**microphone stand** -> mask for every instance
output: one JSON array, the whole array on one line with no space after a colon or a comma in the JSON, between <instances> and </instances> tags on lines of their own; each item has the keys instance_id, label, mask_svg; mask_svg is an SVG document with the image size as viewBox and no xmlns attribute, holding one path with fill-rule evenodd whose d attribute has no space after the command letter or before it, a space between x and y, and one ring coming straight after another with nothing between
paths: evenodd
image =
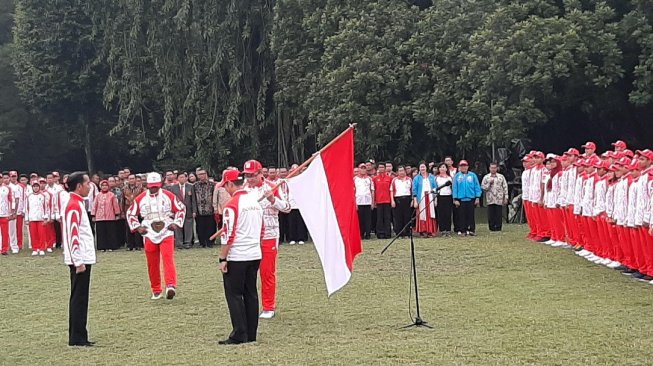
<instances>
[{"instance_id":1,"label":"microphone stand","mask_svg":"<svg viewBox=\"0 0 653 366\"><path fill-rule=\"evenodd\" d=\"M411 265L411 279L414 284L415 299L416 307L416 315L412 323L401 328L403 329L413 327L424 327L432 329L433 327L423 320L421 316L419 298L419 291L417 273L416 262L415 247L412 226L420 215L427 208L426 204L423 209L416 213L416 214L389 243L381 252L382 255L387 251L392 244L396 242L400 235L404 233L407 229L410 241ZM431 199L435 200L438 195L438 189L430 190Z\"/></svg>"}]
</instances>

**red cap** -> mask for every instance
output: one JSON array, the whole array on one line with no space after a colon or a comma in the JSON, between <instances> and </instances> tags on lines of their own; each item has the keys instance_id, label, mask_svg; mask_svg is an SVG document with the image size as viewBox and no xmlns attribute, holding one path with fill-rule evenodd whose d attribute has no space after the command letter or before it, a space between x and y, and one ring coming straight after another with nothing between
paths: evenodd
<instances>
[{"instance_id":1,"label":"red cap","mask_svg":"<svg viewBox=\"0 0 653 366\"><path fill-rule=\"evenodd\" d=\"M248 174L254 174L259 172L263 167L261 163L256 160L250 160L246 162L245 162L244 166L243 173Z\"/></svg>"},{"instance_id":2,"label":"red cap","mask_svg":"<svg viewBox=\"0 0 653 366\"><path fill-rule=\"evenodd\" d=\"M610 165L609 164L608 170L614 172L618 171L621 168L618 165L614 164Z\"/></svg>"},{"instance_id":3,"label":"red cap","mask_svg":"<svg viewBox=\"0 0 653 366\"><path fill-rule=\"evenodd\" d=\"M637 150L636 152L637 154L646 158L650 160L653 160L653 151L650 150L650 149L647 149L643 150Z\"/></svg>"},{"instance_id":4,"label":"red cap","mask_svg":"<svg viewBox=\"0 0 653 366\"><path fill-rule=\"evenodd\" d=\"M591 149L597 150L596 149L596 143L590 141L581 146L582 148Z\"/></svg>"},{"instance_id":5,"label":"red cap","mask_svg":"<svg viewBox=\"0 0 653 366\"><path fill-rule=\"evenodd\" d=\"M525 155L522 159L522 161L527 162L529 162L531 158L529 155Z\"/></svg>"},{"instance_id":6,"label":"red cap","mask_svg":"<svg viewBox=\"0 0 653 366\"><path fill-rule=\"evenodd\" d=\"M611 144L613 146L625 149L627 148L627 144L623 141L621 140L619 140Z\"/></svg>"},{"instance_id":7,"label":"red cap","mask_svg":"<svg viewBox=\"0 0 653 366\"><path fill-rule=\"evenodd\" d=\"M570 148L563 154L566 155L578 156L580 155L579 151L575 148Z\"/></svg>"},{"instance_id":8,"label":"red cap","mask_svg":"<svg viewBox=\"0 0 653 366\"><path fill-rule=\"evenodd\" d=\"M224 185L228 182L235 181L239 179L241 179L240 173L241 172L236 169L227 169L229 170L224 170L222 176L222 180L218 183L219 187L224 187Z\"/></svg>"},{"instance_id":9,"label":"red cap","mask_svg":"<svg viewBox=\"0 0 653 366\"><path fill-rule=\"evenodd\" d=\"M45 183L48 181L44 178L42 177L38 179L38 182L41 183Z\"/></svg>"},{"instance_id":10,"label":"red cap","mask_svg":"<svg viewBox=\"0 0 653 366\"><path fill-rule=\"evenodd\" d=\"M633 159L630 165L628 165L628 169L631 170L641 170L639 163L637 159Z\"/></svg>"},{"instance_id":11,"label":"red cap","mask_svg":"<svg viewBox=\"0 0 653 366\"><path fill-rule=\"evenodd\" d=\"M630 158L633 158L634 157L634 153L631 150L627 149L622 152L625 156L626 156Z\"/></svg>"},{"instance_id":12,"label":"red cap","mask_svg":"<svg viewBox=\"0 0 653 366\"><path fill-rule=\"evenodd\" d=\"M630 165L631 161L632 160L626 157L623 157L613 163L616 165L626 166Z\"/></svg>"},{"instance_id":13,"label":"red cap","mask_svg":"<svg viewBox=\"0 0 653 366\"><path fill-rule=\"evenodd\" d=\"M459 166L469 166L468 162L465 160L461 160L458 165Z\"/></svg>"}]
</instances>

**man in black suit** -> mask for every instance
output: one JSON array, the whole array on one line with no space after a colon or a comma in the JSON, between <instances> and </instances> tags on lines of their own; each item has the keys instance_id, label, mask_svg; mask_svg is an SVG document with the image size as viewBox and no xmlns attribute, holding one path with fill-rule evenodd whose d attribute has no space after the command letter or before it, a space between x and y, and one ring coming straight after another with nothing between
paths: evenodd
<instances>
[{"instance_id":1,"label":"man in black suit","mask_svg":"<svg viewBox=\"0 0 653 366\"><path fill-rule=\"evenodd\" d=\"M167 186L166 189L167 189L177 196L177 198L186 206L186 214L183 227L175 230L175 235L176 247L179 249L190 249L192 244L191 242L193 234L193 221L196 203L193 189L193 185L187 182L188 177L187 173L183 172L177 176L178 183Z\"/></svg>"}]
</instances>

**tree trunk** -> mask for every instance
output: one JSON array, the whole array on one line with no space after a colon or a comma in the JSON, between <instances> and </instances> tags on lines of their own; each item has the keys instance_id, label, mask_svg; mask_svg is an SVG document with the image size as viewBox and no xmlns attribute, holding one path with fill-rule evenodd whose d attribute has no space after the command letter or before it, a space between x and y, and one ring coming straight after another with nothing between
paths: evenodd
<instances>
[{"instance_id":1,"label":"tree trunk","mask_svg":"<svg viewBox=\"0 0 653 366\"><path fill-rule=\"evenodd\" d=\"M94 173L94 165L92 153L91 137L90 128L90 123L88 119L85 115L80 113L78 116L78 119L84 129L84 149L86 158L87 166L87 171L89 175Z\"/></svg>"}]
</instances>

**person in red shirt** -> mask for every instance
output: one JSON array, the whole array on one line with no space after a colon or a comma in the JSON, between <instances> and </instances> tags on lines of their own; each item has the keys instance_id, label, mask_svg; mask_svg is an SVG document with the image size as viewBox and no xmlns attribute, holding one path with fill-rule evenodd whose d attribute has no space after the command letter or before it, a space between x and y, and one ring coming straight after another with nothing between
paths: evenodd
<instances>
[{"instance_id":1,"label":"person in red shirt","mask_svg":"<svg viewBox=\"0 0 653 366\"><path fill-rule=\"evenodd\" d=\"M375 197L376 211L376 236L380 239L387 239L391 237L391 194L390 189L392 182L392 177L385 173L385 164L382 163L378 165L377 175L373 179L375 189L374 193Z\"/></svg>"}]
</instances>

